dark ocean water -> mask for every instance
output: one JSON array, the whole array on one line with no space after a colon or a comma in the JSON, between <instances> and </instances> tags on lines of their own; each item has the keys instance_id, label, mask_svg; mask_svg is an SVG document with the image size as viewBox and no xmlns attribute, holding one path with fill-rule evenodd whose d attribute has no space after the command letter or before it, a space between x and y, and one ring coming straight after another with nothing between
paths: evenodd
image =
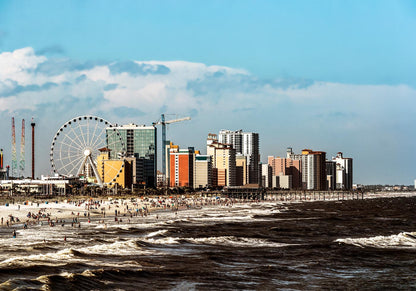
<instances>
[{"instance_id":1,"label":"dark ocean water","mask_svg":"<svg viewBox=\"0 0 416 291\"><path fill-rule=\"evenodd\" d=\"M340 201L312 202L285 204L274 202L235 204L231 207L208 207L177 212L165 212L145 218L133 219L131 223L116 224L109 219L106 226L94 222L80 229L68 227L51 228L38 226L31 228L14 240L7 237L5 232L1 232L0 269L0 290L20 289L45 290L206 290L309 290L334 289L345 290L416 289L416 241L403 233L416 231L416 197ZM67 242L62 241L63 234L67 236Z\"/></svg>"}]
</instances>

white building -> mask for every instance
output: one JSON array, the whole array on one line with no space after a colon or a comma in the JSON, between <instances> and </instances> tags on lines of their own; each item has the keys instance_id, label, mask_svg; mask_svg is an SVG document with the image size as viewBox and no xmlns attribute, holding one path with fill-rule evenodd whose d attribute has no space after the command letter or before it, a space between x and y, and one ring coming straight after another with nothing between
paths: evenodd
<instances>
[{"instance_id":1,"label":"white building","mask_svg":"<svg viewBox=\"0 0 416 291\"><path fill-rule=\"evenodd\" d=\"M336 185L336 189L343 190L352 190L353 188L353 160L350 158L343 158L343 156L342 152L338 152L336 157L331 160L336 162L336 177L335 181Z\"/></svg>"},{"instance_id":2,"label":"white building","mask_svg":"<svg viewBox=\"0 0 416 291\"><path fill-rule=\"evenodd\" d=\"M241 130L236 131L224 130L220 130L218 137L218 143L229 144L236 150L236 154L241 154L247 157L248 171L248 184L258 184L261 182L259 177L260 169L259 164L260 160L259 149L259 134L251 132L244 132Z\"/></svg>"},{"instance_id":3,"label":"white building","mask_svg":"<svg viewBox=\"0 0 416 291\"><path fill-rule=\"evenodd\" d=\"M261 164L261 186L265 188L271 188L272 186L272 169L270 165L268 164Z\"/></svg>"},{"instance_id":4,"label":"white building","mask_svg":"<svg viewBox=\"0 0 416 291\"><path fill-rule=\"evenodd\" d=\"M292 187L292 175L280 175L279 178L279 188L282 189L291 189Z\"/></svg>"}]
</instances>

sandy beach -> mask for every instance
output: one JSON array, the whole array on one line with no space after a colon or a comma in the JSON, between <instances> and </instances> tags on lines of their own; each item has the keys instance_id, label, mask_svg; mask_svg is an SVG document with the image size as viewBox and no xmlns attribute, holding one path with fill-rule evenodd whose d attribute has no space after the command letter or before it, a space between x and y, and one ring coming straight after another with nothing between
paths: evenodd
<instances>
[{"instance_id":1,"label":"sandy beach","mask_svg":"<svg viewBox=\"0 0 416 291\"><path fill-rule=\"evenodd\" d=\"M79 222L96 223L104 223L110 219L115 222L123 222L123 219L129 223L135 218L145 218L150 217L158 219L161 213L172 212L176 213L182 210L192 208L200 208L204 206L209 206L222 205L229 206L235 203L246 202L233 199L211 197L205 198L195 196L186 198L183 196L163 196L161 197L134 197L122 198L102 197L98 198L82 197L71 198L56 200L57 198L49 200L32 200L29 198L25 201L1 203L0 208L0 223L1 227L9 227L14 229L25 228L35 225L47 225L52 226L70 224L75 227ZM416 192L409 192L389 193L366 193L364 199L371 199L385 197L406 197L416 195ZM285 201L288 203L300 201Z\"/></svg>"},{"instance_id":2,"label":"sandy beach","mask_svg":"<svg viewBox=\"0 0 416 291\"><path fill-rule=\"evenodd\" d=\"M23 202L7 203L0 205L0 224L2 228L25 229L34 225L49 226L53 227L59 225L64 226L69 223L74 227L80 227L79 223L101 223L105 224L110 218L112 222L132 222L134 218L144 219L151 216L156 219L159 219L159 214L164 213L176 213L182 210L192 208L199 208L208 205L229 205L233 203L230 199L202 198L195 198L171 197L142 197L122 198L114 199L110 197L94 198L82 198L76 199L33 201L29 199Z\"/></svg>"}]
</instances>

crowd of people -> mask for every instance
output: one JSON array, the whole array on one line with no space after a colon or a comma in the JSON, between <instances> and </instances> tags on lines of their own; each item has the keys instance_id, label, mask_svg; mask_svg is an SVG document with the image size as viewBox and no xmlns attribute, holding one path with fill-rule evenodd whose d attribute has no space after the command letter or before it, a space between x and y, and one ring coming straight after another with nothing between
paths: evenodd
<instances>
[{"instance_id":1,"label":"crowd of people","mask_svg":"<svg viewBox=\"0 0 416 291\"><path fill-rule=\"evenodd\" d=\"M144 219L154 213L154 218L158 219L161 212L173 211L177 217L177 211L193 208L199 208L207 206L226 206L231 207L234 203L243 201L235 199L231 199L216 197L170 197L141 197L125 199L82 199L59 201L28 202L3 205L0 206L0 215L9 212L9 214L1 217L1 226L14 229L12 233L13 237L17 236L16 229L26 229L33 226L47 226L52 227L59 226L64 227L69 224L72 227L81 228L81 223L99 223L107 225L107 221L114 219L114 223L132 223L134 218Z\"/></svg>"}]
</instances>

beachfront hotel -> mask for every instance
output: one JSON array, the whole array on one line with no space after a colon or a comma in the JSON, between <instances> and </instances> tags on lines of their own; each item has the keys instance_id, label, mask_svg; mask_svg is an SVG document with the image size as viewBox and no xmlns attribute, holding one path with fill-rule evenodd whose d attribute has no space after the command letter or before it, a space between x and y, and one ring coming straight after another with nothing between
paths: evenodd
<instances>
[{"instance_id":1,"label":"beachfront hotel","mask_svg":"<svg viewBox=\"0 0 416 291\"><path fill-rule=\"evenodd\" d=\"M173 146L172 144L170 151L170 172L170 187L193 187L194 183L194 165L195 153L192 148L184 149L179 149L179 146Z\"/></svg>"},{"instance_id":2,"label":"beachfront hotel","mask_svg":"<svg viewBox=\"0 0 416 291\"><path fill-rule=\"evenodd\" d=\"M247 177L247 183L243 184L259 184L259 172L260 170L259 165L260 161L259 146L259 134L252 132L244 132L241 130L234 131L228 130L220 130L218 137L218 142L221 144L227 144L232 145L233 149L235 149L237 155L244 155L247 159L248 170Z\"/></svg>"}]
</instances>

